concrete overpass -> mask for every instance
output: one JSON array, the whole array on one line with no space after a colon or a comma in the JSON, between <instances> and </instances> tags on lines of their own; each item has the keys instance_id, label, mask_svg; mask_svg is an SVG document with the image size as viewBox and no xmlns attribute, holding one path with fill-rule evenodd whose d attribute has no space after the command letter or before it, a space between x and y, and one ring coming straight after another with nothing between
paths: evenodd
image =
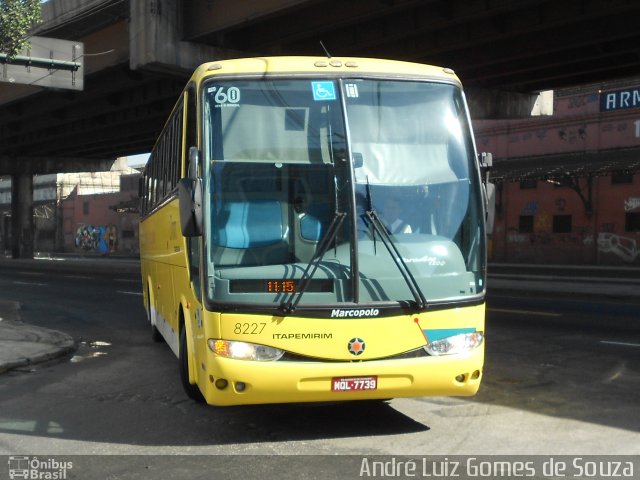
<instances>
[{"instance_id":1,"label":"concrete overpass","mask_svg":"<svg viewBox=\"0 0 640 480\"><path fill-rule=\"evenodd\" d=\"M605 81L637 74L640 66L640 29L636 28L640 12L640 2L623 0L423 0L176 0L51 0L43 5L43 22L33 33L37 35L84 42L84 91L54 91L26 85L0 84L0 175L13 175L14 195L13 207L14 256L31 256L31 174L106 169L115 157L149 151L190 71L202 61L242 56L296 54L322 55L321 39L332 55L389 57L452 67L465 82L474 118L483 118L528 115L538 91L572 85Z\"/></svg>"}]
</instances>

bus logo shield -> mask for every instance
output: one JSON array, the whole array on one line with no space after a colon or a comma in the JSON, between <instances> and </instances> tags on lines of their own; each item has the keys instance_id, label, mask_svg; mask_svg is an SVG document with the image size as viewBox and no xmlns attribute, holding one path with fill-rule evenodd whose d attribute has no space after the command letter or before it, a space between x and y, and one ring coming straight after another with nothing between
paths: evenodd
<instances>
[{"instance_id":1,"label":"bus logo shield","mask_svg":"<svg viewBox=\"0 0 640 480\"><path fill-rule=\"evenodd\" d=\"M358 356L362 354L366 348L364 340L360 338L356 337L356 338L351 339L348 344L348 349L351 354L355 356Z\"/></svg>"}]
</instances>

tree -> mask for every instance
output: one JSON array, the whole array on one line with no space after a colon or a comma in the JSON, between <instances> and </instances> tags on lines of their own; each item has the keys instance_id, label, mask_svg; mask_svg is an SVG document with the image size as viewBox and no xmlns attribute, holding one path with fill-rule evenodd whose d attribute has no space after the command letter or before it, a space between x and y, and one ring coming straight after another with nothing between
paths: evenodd
<instances>
[{"instance_id":1,"label":"tree","mask_svg":"<svg viewBox=\"0 0 640 480\"><path fill-rule=\"evenodd\" d=\"M27 44L26 38L29 30L34 26L41 21L41 4L40 0L0 0L0 53L4 53L10 59L16 56Z\"/></svg>"}]
</instances>

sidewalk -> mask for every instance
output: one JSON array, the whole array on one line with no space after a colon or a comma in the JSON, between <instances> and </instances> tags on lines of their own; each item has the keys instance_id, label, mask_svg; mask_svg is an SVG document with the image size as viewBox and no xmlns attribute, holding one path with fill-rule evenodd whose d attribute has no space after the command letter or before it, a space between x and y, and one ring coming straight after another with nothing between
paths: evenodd
<instances>
[{"instance_id":1,"label":"sidewalk","mask_svg":"<svg viewBox=\"0 0 640 480\"><path fill-rule=\"evenodd\" d=\"M489 265L487 284L489 293L504 292L514 292L554 296L561 295L582 296L586 298L597 298L614 299L640 303L640 268L632 267L553 265L494 264Z\"/></svg>"},{"instance_id":2,"label":"sidewalk","mask_svg":"<svg viewBox=\"0 0 640 480\"><path fill-rule=\"evenodd\" d=\"M61 273L116 273L120 272L135 273L140 273L140 262L138 258L113 256L78 256L59 254L54 254L50 255L43 255L37 256L32 259L14 259L0 255L0 268L15 269L34 271L55 271Z\"/></svg>"},{"instance_id":3,"label":"sidewalk","mask_svg":"<svg viewBox=\"0 0 640 480\"><path fill-rule=\"evenodd\" d=\"M573 266L550 265L490 264L488 279L488 294L513 293L537 295L570 295L574 297L614 299L632 303L640 303L640 268L623 267ZM72 337L65 333L25 324L20 319L20 306L17 302L0 300L0 374L9 370L38 363L71 353L76 347ZM47 258L15 260L0 258L0 269L77 272L114 273L125 271L139 272L139 263L138 259L92 257L58 258Z\"/></svg>"},{"instance_id":4,"label":"sidewalk","mask_svg":"<svg viewBox=\"0 0 640 480\"><path fill-rule=\"evenodd\" d=\"M75 343L72 337L62 332L26 324L21 321L19 312L20 306L18 302L0 300L0 374L13 369L43 362L68 354L75 350Z\"/></svg>"},{"instance_id":5,"label":"sidewalk","mask_svg":"<svg viewBox=\"0 0 640 480\"><path fill-rule=\"evenodd\" d=\"M0 300L0 375L13 369L37 364L70 354L77 348L73 338L67 333L27 324L22 322L19 302L7 300ZM0 276L5 271L37 271L41 272L54 271L61 273L75 273L103 275L108 273L117 274L124 272L136 273L140 271L139 259L122 257L74 256L42 256L32 259L12 259L0 255Z\"/></svg>"}]
</instances>

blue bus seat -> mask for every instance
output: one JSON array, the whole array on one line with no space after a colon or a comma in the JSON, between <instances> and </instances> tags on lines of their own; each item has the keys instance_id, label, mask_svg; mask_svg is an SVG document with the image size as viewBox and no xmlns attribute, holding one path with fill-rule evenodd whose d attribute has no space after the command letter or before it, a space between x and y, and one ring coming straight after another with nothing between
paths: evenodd
<instances>
[{"instance_id":1,"label":"blue bus seat","mask_svg":"<svg viewBox=\"0 0 640 480\"><path fill-rule=\"evenodd\" d=\"M271 200L257 200L253 201L230 201L223 206L222 213L218 215L217 227L214 236L215 243L219 246L229 248L243 249L273 245L283 241L285 233L283 226L282 210L280 202Z\"/></svg>"},{"instance_id":2,"label":"blue bus seat","mask_svg":"<svg viewBox=\"0 0 640 480\"><path fill-rule=\"evenodd\" d=\"M300 220L300 233L303 239L316 242L320 240L326 231L330 223L329 212L329 206L326 204L318 203L310 206L303 216Z\"/></svg>"}]
</instances>

